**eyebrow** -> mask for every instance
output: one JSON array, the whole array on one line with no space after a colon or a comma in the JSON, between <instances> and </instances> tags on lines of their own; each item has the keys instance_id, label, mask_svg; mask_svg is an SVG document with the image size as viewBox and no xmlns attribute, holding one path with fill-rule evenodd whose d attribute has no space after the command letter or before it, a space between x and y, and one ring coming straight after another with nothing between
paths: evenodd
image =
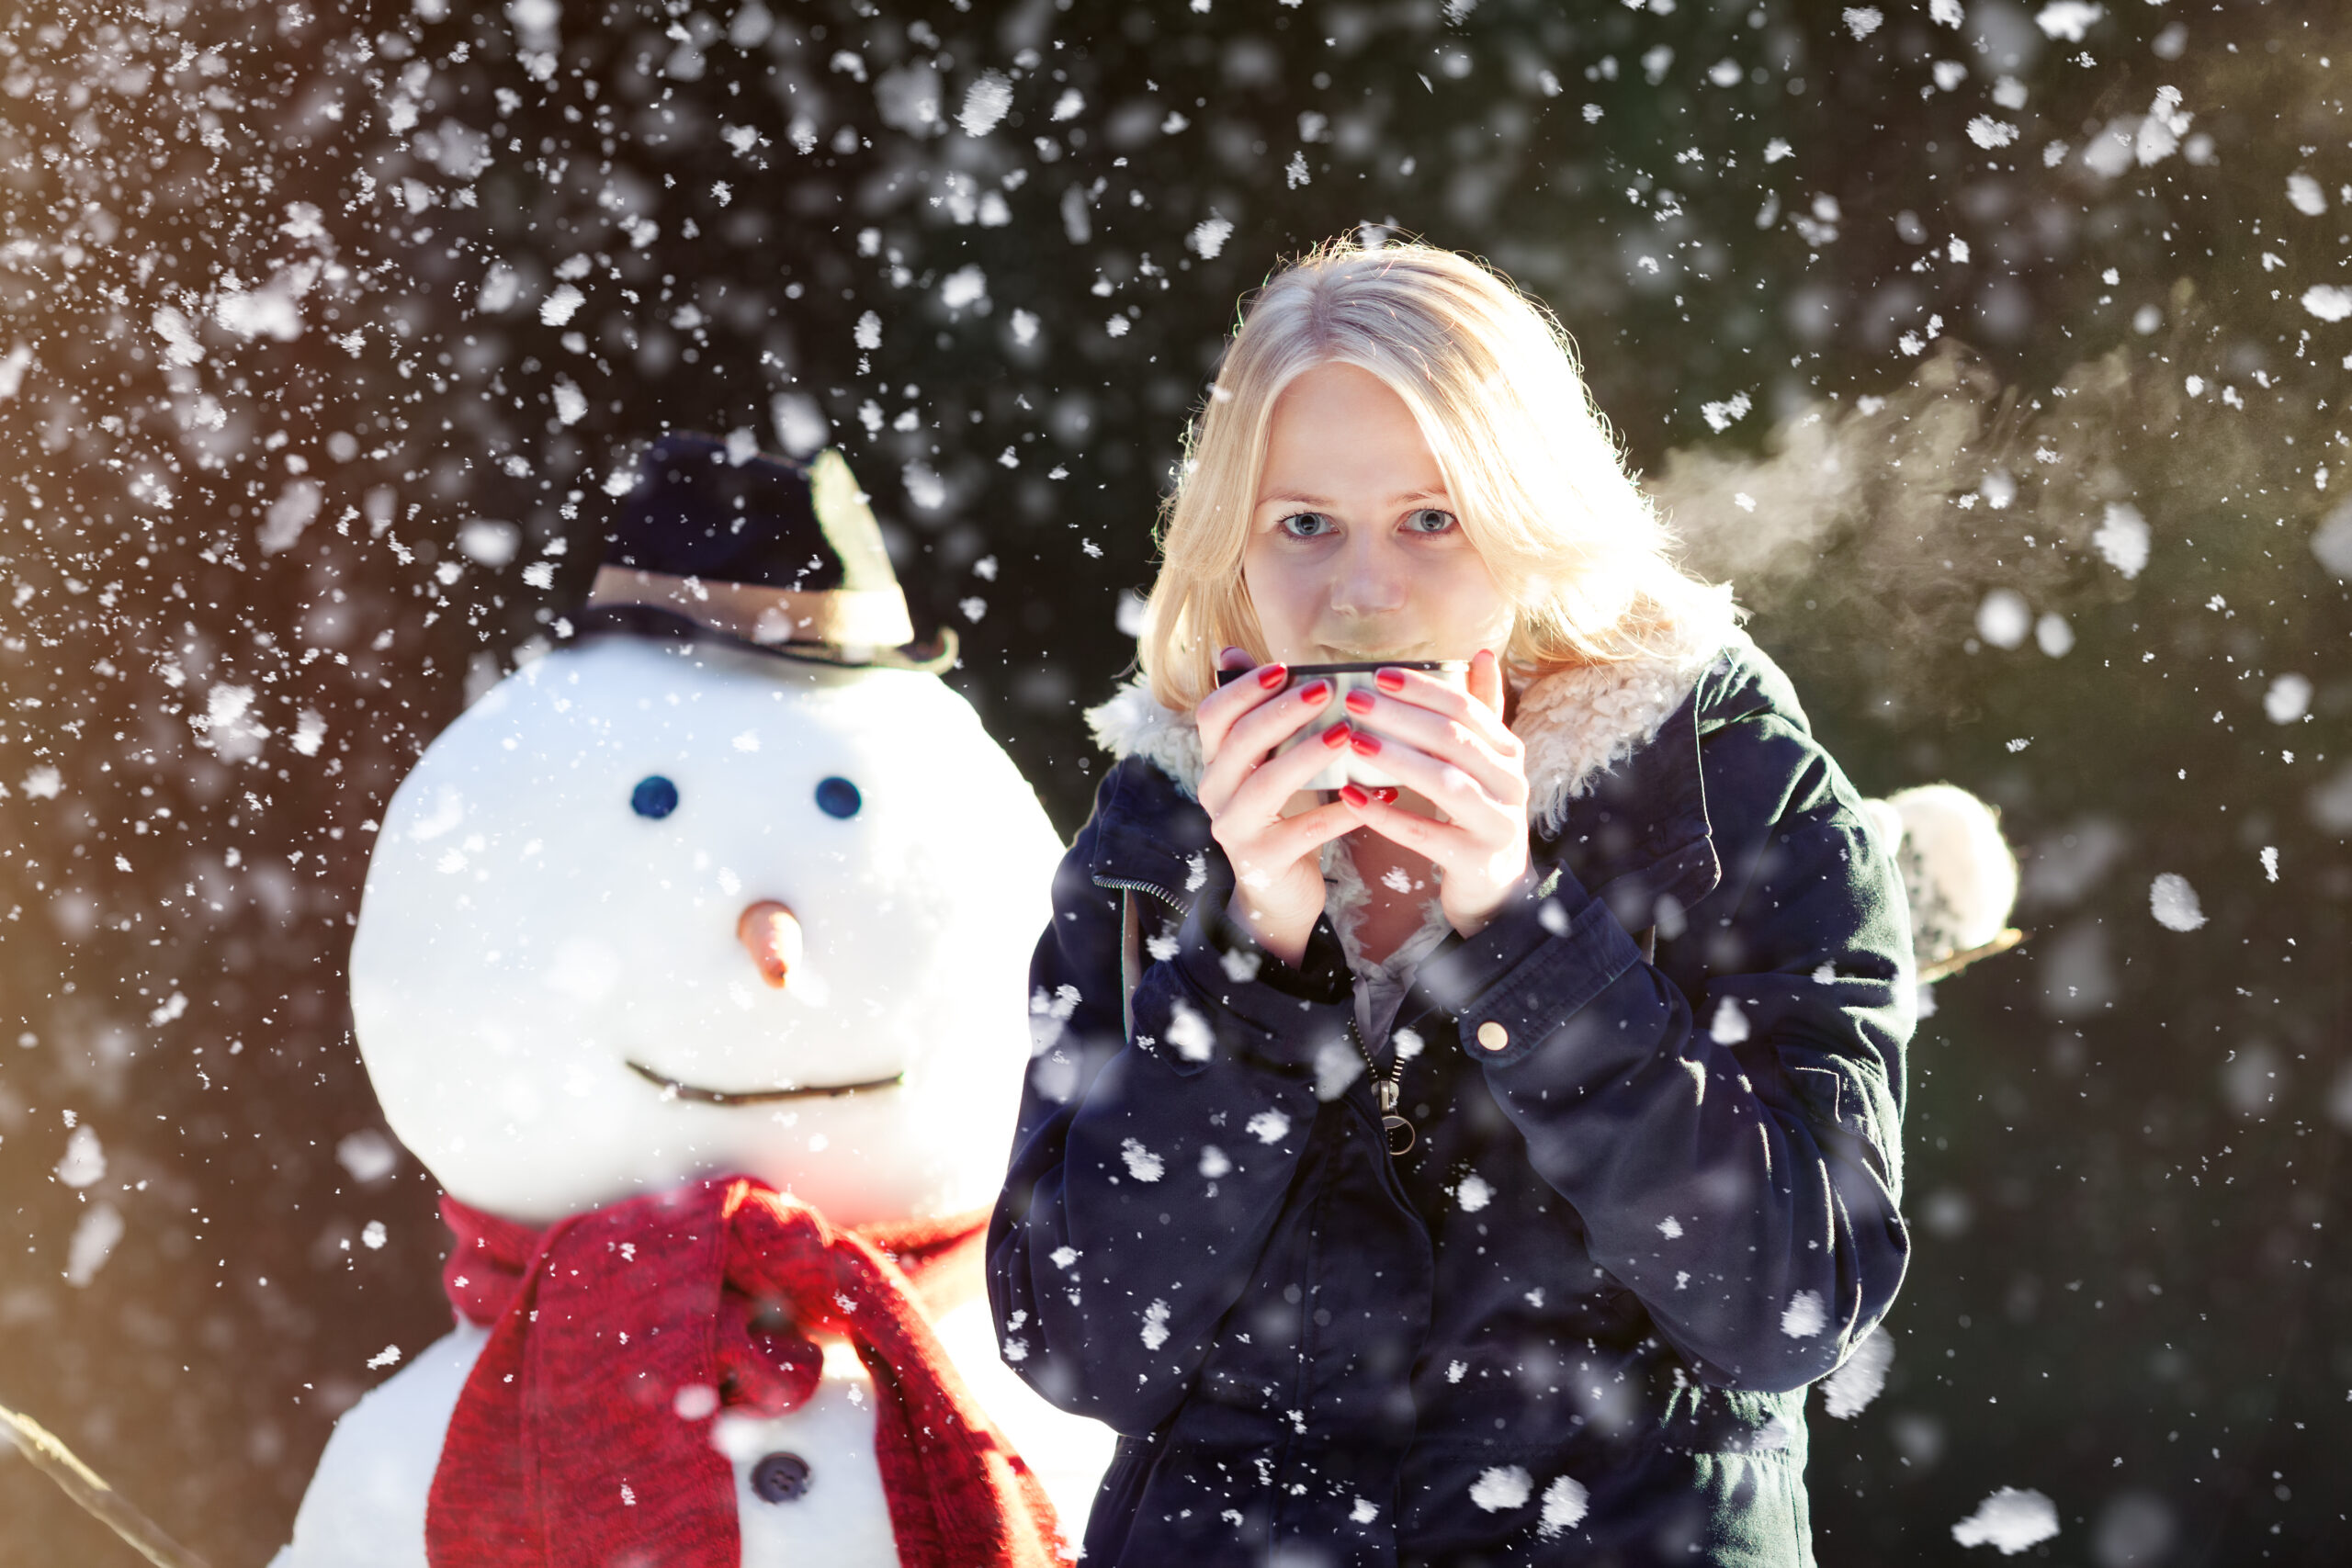
<instances>
[{"instance_id":1,"label":"eyebrow","mask_svg":"<svg viewBox=\"0 0 2352 1568\"><path fill-rule=\"evenodd\" d=\"M1284 491L1261 496L1257 504L1261 506L1276 503L1295 503L1319 507L1335 506L1336 502L1327 498L1301 492ZM1431 490L1424 489L1391 497L1391 504L1401 504L1421 501L1450 499L1450 493L1442 488Z\"/></svg>"}]
</instances>

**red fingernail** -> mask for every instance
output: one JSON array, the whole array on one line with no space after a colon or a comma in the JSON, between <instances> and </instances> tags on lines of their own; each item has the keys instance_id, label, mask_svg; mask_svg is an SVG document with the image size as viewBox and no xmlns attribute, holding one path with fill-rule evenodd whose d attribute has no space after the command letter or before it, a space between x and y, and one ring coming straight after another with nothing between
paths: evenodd
<instances>
[{"instance_id":1,"label":"red fingernail","mask_svg":"<svg viewBox=\"0 0 2352 1568\"><path fill-rule=\"evenodd\" d=\"M1378 786L1370 792L1374 799L1382 804L1393 804L1399 798L1399 788L1393 786Z\"/></svg>"},{"instance_id":2,"label":"red fingernail","mask_svg":"<svg viewBox=\"0 0 2352 1568\"><path fill-rule=\"evenodd\" d=\"M1401 691L1406 683L1406 678L1401 671L1391 669L1382 669L1375 673L1375 682L1382 690L1393 693Z\"/></svg>"},{"instance_id":3,"label":"red fingernail","mask_svg":"<svg viewBox=\"0 0 2352 1568\"><path fill-rule=\"evenodd\" d=\"M1263 689L1270 691L1278 690L1289 677L1286 666L1277 663L1269 665L1260 671L1257 679Z\"/></svg>"},{"instance_id":4,"label":"red fingernail","mask_svg":"<svg viewBox=\"0 0 2352 1568\"><path fill-rule=\"evenodd\" d=\"M1375 755L1381 749L1381 743L1378 738L1368 733L1359 731L1352 734L1351 744L1358 753L1367 756Z\"/></svg>"},{"instance_id":5,"label":"red fingernail","mask_svg":"<svg viewBox=\"0 0 2352 1568\"><path fill-rule=\"evenodd\" d=\"M1350 691L1345 699L1345 705L1351 713L1361 715L1367 714L1373 709L1375 699L1371 693L1357 689Z\"/></svg>"},{"instance_id":6,"label":"red fingernail","mask_svg":"<svg viewBox=\"0 0 2352 1568\"><path fill-rule=\"evenodd\" d=\"M1345 742L1351 733L1350 727L1343 721L1333 725L1323 732L1320 738L1327 747L1336 747Z\"/></svg>"},{"instance_id":7,"label":"red fingernail","mask_svg":"<svg viewBox=\"0 0 2352 1568\"><path fill-rule=\"evenodd\" d=\"M1369 804L1372 797L1363 790L1352 783L1343 784L1338 793L1349 806L1360 808Z\"/></svg>"},{"instance_id":8,"label":"red fingernail","mask_svg":"<svg viewBox=\"0 0 2352 1568\"><path fill-rule=\"evenodd\" d=\"M1318 705L1327 701L1331 692L1331 686L1329 681L1318 679L1300 692L1301 699L1309 705Z\"/></svg>"}]
</instances>

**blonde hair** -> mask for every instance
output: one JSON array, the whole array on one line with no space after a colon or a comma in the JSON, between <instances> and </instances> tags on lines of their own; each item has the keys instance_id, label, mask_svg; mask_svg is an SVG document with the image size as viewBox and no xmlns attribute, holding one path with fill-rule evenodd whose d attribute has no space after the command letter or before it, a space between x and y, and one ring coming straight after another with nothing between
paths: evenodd
<instances>
[{"instance_id":1,"label":"blonde hair","mask_svg":"<svg viewBox=\"0 0 2352 1568\"><path fill-rule=\"evenodd\" d=\"M1654 506L1633 481L1612 434L1588 395L1569 339L1553 313L1479 260L1419 243L1389 243L1373 250L1353 237L1327 241L1275 274L1249 298L1205 401L1186 434L1184 458L1160 519L1161 568L1150 595L1137 656L1155 700L1184 712L1214 687L1216 654L1227 644L1265 651L1241 570L1275 402L1294 378L1323 363L1348 363L1379 377L1411 411L1444 476L1462 525L1517 613L1505 660L1521 681L1564 667L1621 661L1647 650L1706 601L1705 619L1723 616L1722 593L1684 572L1669 555L1674 541Z\"/></svg>"}]
</instances>

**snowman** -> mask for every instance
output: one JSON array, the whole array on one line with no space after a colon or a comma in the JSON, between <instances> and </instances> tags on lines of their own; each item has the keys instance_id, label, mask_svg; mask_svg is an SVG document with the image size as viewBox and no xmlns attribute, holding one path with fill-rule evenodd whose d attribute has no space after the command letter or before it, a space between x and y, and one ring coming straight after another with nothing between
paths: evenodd
<instances>
[{"instance_id":1,"label":"snowman","mask_svg":"<svg viewBox=\"0 0 2352 1568\"><path fill-rule=\"evenodd\" d=\"M650 451L571 639L488 692L433 742L390 803L370 865L349 966L357 1041L390 1126L440 1181L456 1241L443 1279L458 1322L338 1420L277 1568L502 1564L922 1565L1049 1562L1060 1547L1047 1495L1079 1520L1110 1452L1107 1430L1046 1406L1001 1365L979 1287L979 1233L1001 1178L1028 1050L1024 973L1061 848L1029 785L939 675L954 648L920 649L865 500L837 452L805 466L673 435Z\"/></svg>"}]
</instances>

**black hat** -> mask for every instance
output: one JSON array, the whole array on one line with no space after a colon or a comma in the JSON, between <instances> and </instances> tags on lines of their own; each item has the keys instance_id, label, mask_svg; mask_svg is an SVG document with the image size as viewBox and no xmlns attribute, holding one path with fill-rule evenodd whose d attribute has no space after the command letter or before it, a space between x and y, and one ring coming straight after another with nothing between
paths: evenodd
<instances>
[{"instance_id":1,"label":"black hat","mask_svg":"<svg viewBox=\"0 0 2352 1568\"><path fill-rule=\"evenodd\" d=\"M605 556L576 627L580 633L621 632L726 641L791 659L844 666L883 666L936 671L953 664L957 642L951 627L918 646L907 605L867 501L838 450L828 448L808 463L760 454L740 458L724 441L678 432L653 444L608 536Z\"/></svg>"}]
</instances>

